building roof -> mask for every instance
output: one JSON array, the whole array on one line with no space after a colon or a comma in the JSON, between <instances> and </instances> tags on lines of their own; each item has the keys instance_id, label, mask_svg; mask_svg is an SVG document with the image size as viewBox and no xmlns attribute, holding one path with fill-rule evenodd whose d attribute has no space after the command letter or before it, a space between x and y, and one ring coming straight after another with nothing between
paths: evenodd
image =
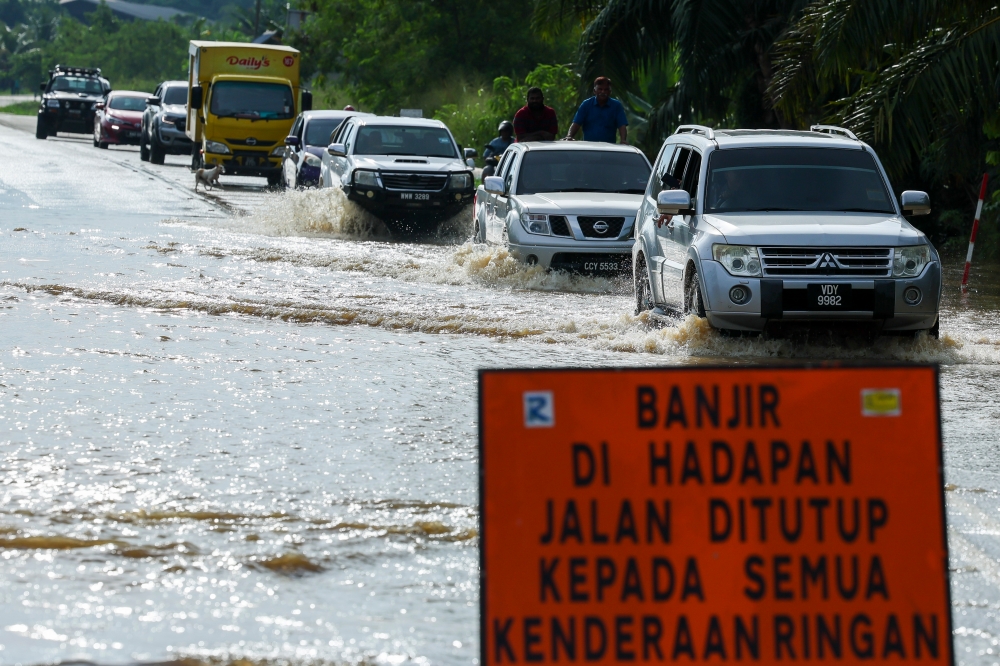
<instances>
[{"instance_id":1,"label":"building roof","mask_svg":"<svg viewBox=\"0 0 1000 666\"><path fill-rule=\"evenodd\" d=\"M187 15L187 13L174 8L147 4L140 4L118 0L104 0L113 13L118 17L129 20L135 19L152 21L159 20L170 20L175 17ZM59 0L60 7L66 10L76 18L83 19L85 15L96 10L101 0Z\"/></svg>"}]
</instances>

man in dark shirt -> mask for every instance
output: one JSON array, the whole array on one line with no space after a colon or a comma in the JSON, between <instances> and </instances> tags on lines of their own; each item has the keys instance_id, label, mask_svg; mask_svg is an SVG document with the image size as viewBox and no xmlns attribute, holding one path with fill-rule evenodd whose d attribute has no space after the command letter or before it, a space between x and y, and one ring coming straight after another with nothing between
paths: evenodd
<instances>
[{"instance_id":1,"label":"man in dark shirt","mask_svg":"<svg viewBox=\"0 0 1000 666\"><path fill-rule=\"evenodd\" d=\"M558 124L555 111L550 107L544 105L544 97L541 89L537 87L531 87L527 92L526 98L527 104L514 115L514 132L518 143L533 141L553 141L558 134Z\"/></svg>"},{"instance_id":2,"label":"man in dark shirt","mask_svg":"<svg viewBox=\"0 0 1000 666\"><path fill-rule=\"evenodd\" d=\"M593 88L595 95L581 104L571 124L566 139L572 140L580 129L583 129L584 140L591 141L615 143L616 130L622 144L627 143L627 121L624 107L621 102L611 97L611 80L602 76L596 79Z\"/></svg>"}]
</instances>

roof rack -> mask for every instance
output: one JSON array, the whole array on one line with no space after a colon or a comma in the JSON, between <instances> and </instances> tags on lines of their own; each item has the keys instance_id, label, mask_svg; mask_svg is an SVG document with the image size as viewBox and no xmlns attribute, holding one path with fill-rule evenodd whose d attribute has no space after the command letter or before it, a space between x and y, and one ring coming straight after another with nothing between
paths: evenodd
<instances>
[{"instance_id":1,"label":"roof rack","mask_svg":"<svg viewBox=\"0 0 1000 666\"><path fill-rule=\"evenodd\" d=\"M824 133L835 135L841 135L853 140L858 141L859 139L854 133L847 129L838 126L828 125L812 125L809 130L813 132Z\"/></svg>"},{"instance_id":2,"label":"roof rack","mask_svg":"<svg viewBox=\"0 0 1000 666\"><path fill-rule=\"evenodd\" d=\"M83 76L101 76L101 68L66 67L57 63L54 68L50 70L50 74L63 74Z\"/></svg>"},{"instance_id":3,"label":"roof rack","mask_svg":"<svg viewBox=\"0 0 1000 666\"><path fill-rule=\"evenodd\" d=\"M715 134L713 129L702 125L695 125L679 125L674 134L682 134L687 133L704 135L709 140L715 140Z\"/></svg>"}]
</instances>

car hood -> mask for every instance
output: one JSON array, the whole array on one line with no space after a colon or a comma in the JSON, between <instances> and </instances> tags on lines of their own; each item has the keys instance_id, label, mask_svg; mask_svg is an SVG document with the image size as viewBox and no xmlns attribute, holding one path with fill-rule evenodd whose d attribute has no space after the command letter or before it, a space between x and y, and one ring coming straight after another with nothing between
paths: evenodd
<instances>
[{"instance_id":1,"label":"car hood","mask_svg":"<svg viewBox=\"0 0 1000 666\"><path fill-rule=\"evenodd\" d=\"M922 243L924 235L901 217L894 215L859 213L823 213L817 214L777 212L773 213L740 213L703 215L703 220L721 233L729 243L749 245L856 246L880 245L885 246L910 245Z\"/></svg>"},{"instance_id":2,"label":"car hood","mask_svg":"<svg viewBox=\"0 0 1000 666\"><path fill-rule=\"evenodd\" d=\"M52 92L45 95L46 98L55 99L62 101L67 100L96 102L103 100L103 95L97 94L90 94L66 92Z\"/></svg>"},{"instance_id":3,"label":"car hood","mask_svg":"<svg viewBox=\"0 0 1000 666\"><path fill-rule=\"evenodd\" d=\"M527 211L534 213L608 215L631 217L635 216L642 201L642 195L630 194L571 192L562 192L558 193L544 193L528 195L515 195Z\"/></svg>"},{"instance_id":4,"label":"car hood","mask_svg":"<svg viewBox=\"0 0 1000 666\"><path fill-rule=\"evenodd\" d=\"M140 122L143 114L139 111L135 111L112 109L105 109L105 116L109 116L132 122Z\"/></svg>"},{"instance_id":5,"label":"car hood","mask_svg":"<svg viewBox=\"0 0 1000 666\"><path fill-rule=\"evenodd\" d=\"M186 117L187 113L187 109L186 105L163 105L161 108L161 112L165 114L175 115L182 116Z\"/></svg>"},{"instance_id":6,"label":"car hood","mask_svg":"<svg viewBox=\"0 0 1000 666\"><path fill-rule=\"evenodd\" d=\"M471 169L457 158L444 158L413 156L371 156L353 155L352 160L355 168L364 169L375 169L385 171L428 172L434 173L462 171L467 171Z\"/></svg>"}]
</instances>

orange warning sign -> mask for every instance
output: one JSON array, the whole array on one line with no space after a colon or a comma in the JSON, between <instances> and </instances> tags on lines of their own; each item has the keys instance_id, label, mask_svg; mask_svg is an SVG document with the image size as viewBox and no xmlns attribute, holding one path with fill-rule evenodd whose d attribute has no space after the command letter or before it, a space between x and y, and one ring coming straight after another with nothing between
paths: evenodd
<instances>
[{"instance_id":1,"label":"orange warning sign","mask_svg":"<svg viewBox=\"0 0 1000 666\"><path fill-rule=\"evenodd\" d=\"M480 376L481 643L483 666L532 663L789 662L818 660L841 664L910 661L952 664L951 628L936 366L872 367L483 371Z\"/></svg>"}]
</instances>

